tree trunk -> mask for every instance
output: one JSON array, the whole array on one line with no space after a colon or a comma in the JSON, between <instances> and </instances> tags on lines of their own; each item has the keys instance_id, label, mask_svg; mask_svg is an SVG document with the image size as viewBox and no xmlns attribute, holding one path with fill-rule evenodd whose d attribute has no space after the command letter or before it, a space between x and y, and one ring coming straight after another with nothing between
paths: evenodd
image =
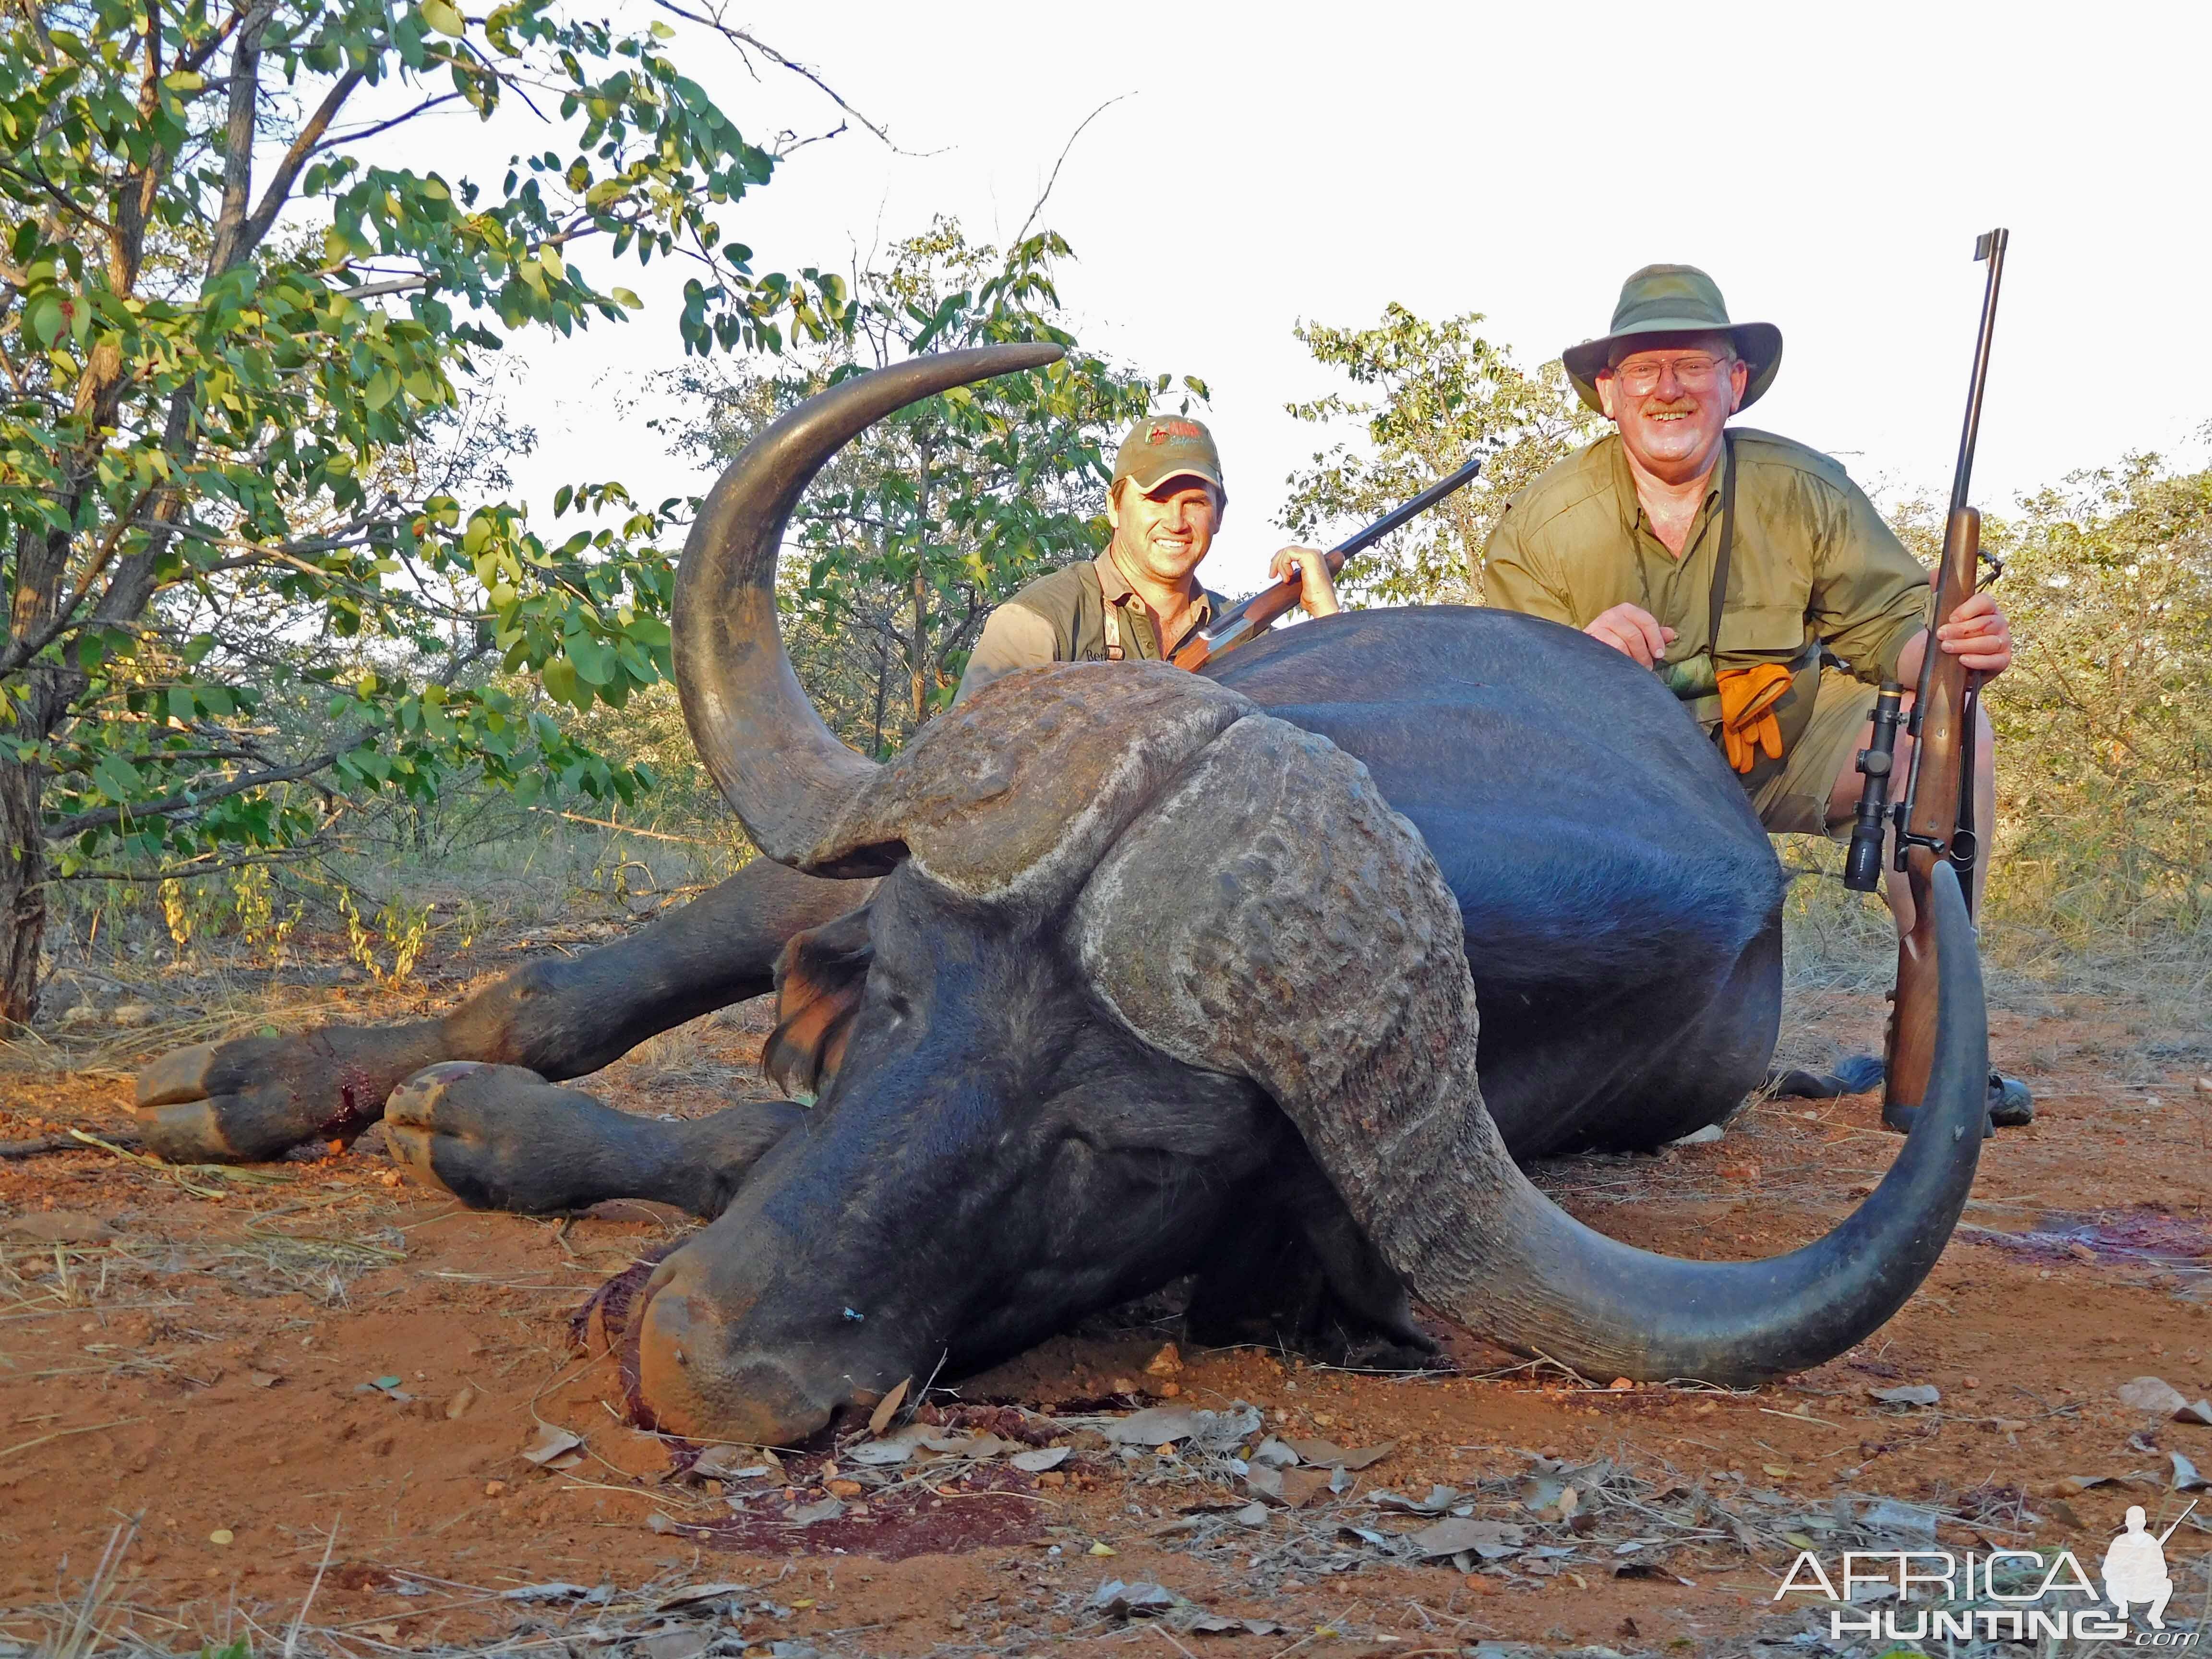
<instances>
[{"instance_id":1,"label":"tree trunk","mask_svg":"<svg viewBox=\"0 0 2212 1659\"><path fill-rule=\"evenodd\" d=\"M918 732L927 715L928 658L927 625L927 618L928 580L926 568L918 564L913 584L914 623L909 659L911 708L915 730Z\"/></svg>"},{"instance_id":2,"label":"tree trunk","mask_svg":"<svg viewBox=\"0 0 2212 1659\"><path fill-rule=\"evenodd\" d=\"M47 915L46 890L47 870L41 821L42 775L37 766L0 758L0 1030L28 1024L37 1014L40 997L39 965Z\"/></svg>"}]
</instances>

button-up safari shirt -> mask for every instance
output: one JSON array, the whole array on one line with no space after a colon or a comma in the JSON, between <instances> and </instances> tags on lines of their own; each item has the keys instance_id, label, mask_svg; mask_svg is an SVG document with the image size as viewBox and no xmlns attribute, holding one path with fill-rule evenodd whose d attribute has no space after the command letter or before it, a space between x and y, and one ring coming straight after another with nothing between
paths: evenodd
<instances>
[{"instance_id":1,"label":"button-up safari shirt","mask_svg":"<svg viewBox=\"0 0 2212 1659\"><path fill-rule=\"evenodd\" d=\"M1121 650L1126 659L1163 660L1225 606L1223 599L1210 590L1203 590L1187 632L1162 647L1144 600L1132 587L1109 550L1091 561L1071 565L1037 579L997 608L986 623L956 694L956 705L1006 672L1052 663L1109 660L1104 608L1113 605Z\"/></svg>"},{"instance_id":2,"label":"button-up safari shirt","mask_svg":"<svg viewBox=\"0 0 2212 1659\"><path fill-rule=\"evenodd\" d=\"M1768 662L1802 665L1821 644L1869 684L1894 677L1899 653L1924 626L1929 578L1838 463L1802 445L1762 431L1734 430L1736 525L1715 664L1721 668ZM1677 633L1666 658L1680 662L1707 651L1727 454L1715 468L1679 559L1660 540L1641 506L1619 434L1610 434L1550 469L1513 497L1485 548L1487 602L1582 629L1615 604L1635 603Z\"/></svg>"}]
</instances>

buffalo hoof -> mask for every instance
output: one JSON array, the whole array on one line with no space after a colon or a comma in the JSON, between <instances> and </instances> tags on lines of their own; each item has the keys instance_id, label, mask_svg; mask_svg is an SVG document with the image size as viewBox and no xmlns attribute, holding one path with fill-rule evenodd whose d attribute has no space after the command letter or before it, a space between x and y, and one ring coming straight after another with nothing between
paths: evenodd
<instances>
[{"instance_id":1,"label":"buffalo hoof","mask_svg":"<svg viewBox=\"0 0 2212 1659\"><path fill-rule=\"evenodd\" d=\"M1984 1139L1992 1139L1997 1127L2025 1127L2034 1121L2033 1093L2023 1082L1991 1070L1988 1078ZM1917 1106L1886 1103L1882 1117L1884 1127L1901 1133L1909 1133L1917 1114Z\"/></svg>"},{"instance_id":2,"label":"buffalo hoof","mask_svg":"<svg viewBox=\"0 0 2212 1659\"><path fill-rule=\"evenodd\" d=\"M331 1027L302 1034L240 1038L172 1050L138 1074L134 1109L147 1149L173 1162L255 1162L275 1158L295 1145L319 1139L349 1142L380 1117L388 1091L425 1059L411 1031Z\"/></svg>"},{"instance_id":3,"label":"buffalo hoof","mask_svg":"<svg viewBox=\"0 0 2212 1659\"><path fill-rule=\"evenodd\" d=\"M693 1121L665 1121L625 1114L519 1066L443 1060L412 1075L393 1091L386 1109L386 1136L397 1156L418 1182L448 1192L471 1207L539 1214L580 1209L609 1199L634 1198L665 1202L708 1218L720 1214L751 1168L805 1114L787 1102L744 1102Z\"/></svg>"},{"instance_id":4,"label":"buffalo hoof","mask_svg":"<svg viewBox=\"0 0 2212 1659\"><path fill-rule=\"evenodd\" d=\"M611 1196L641 1196L632 1190L611 1191L606 1155L622 1141L632 1121L577 1091L554 1086L536 1073L517 1066L466 1061L441 1061L410 1076L392 1092L386 1107L386 1136L395 1155L416 1182L446 1191L472 1208L538 1214L582 1208Z\"/></svg>"}]
</instances>

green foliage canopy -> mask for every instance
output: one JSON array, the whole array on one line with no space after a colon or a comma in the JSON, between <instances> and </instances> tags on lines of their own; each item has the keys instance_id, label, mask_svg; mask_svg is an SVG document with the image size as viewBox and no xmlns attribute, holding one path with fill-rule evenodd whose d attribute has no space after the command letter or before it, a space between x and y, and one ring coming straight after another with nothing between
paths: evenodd
<instances>
[{"instance_id":1,"label":"green foliage canopy","mask_svg":"<svg viewBox=\"0 0 2212 1659\"><path fill-rule=\"evenodd\" d=\"M709 415L690 441L702 453L726 457L768 420L829 383L917 353L1017 341L1050 340L1070 349L1060 362L928 398L883 420L841 454L799 506L780 599L794 662L831 726L858 749L887 755L949 701L989 610L1037 574L1099 551L1109 536L1103 509L1112 453L1124 430L1170 396L1183 409L1206 394L1202 380L1140 375L1080 349L1064 323L1054 271L1072 250L1051 230L1024 234L1006 250L969 243L957 222L941 219L855 275L853 334L787 355L792 369L775 376L721 376L703 365L684 377L684 386L704 398Z\"/></svg>"},{"instance_id":2,"label":"green foliage canopy","mask_svg":"<svg viewBox=\"0 0 2212 1659\"><path fill-rule=\"evenodd\" d=\"M513 675L539 672L552 704L615 703L667 672L669 569L656 544L678 503L644 507L611 482L562 492L557 507L598 510L601 526L548 541L510 504L464 499L465 487L496 478L496 447L467 418L467 391L512 331L624 320L638 301L586 272L583 260L689 260L681 327L687 350L774 349L845 325L845 287L835 276L759 275L720 221L775 166L668 55L665 28L633 36L565 15L552 0L512 0L473 20L443 0L24 1L0 25L0 536L10 606L0 672L0 1017L27 1016L51 842L64 872L124 860L181 865L300 845L363 791L427 798L460 770L528 791L552 778L591 793L627 794L637 780L572 743L545 702L517 691ZM493 183L382 162L392 133L444 107L534 123L537 143Z\"/></svg>"},{"instance_id":3,"label":"green foliage canopy","mask_svg":"<svg viewBox=\"0 0 2212 1659\"><path fill-rule=\"evenodd\" d=\"M1377 326L1362 330L1304 322L1294 332L1317 362L1343 373L1356 389L1285 406L1297 419L1317 424L1359 423L1364 450L1340 441L1313 456L1310 468L1292 475L1285 521L1302 541L1324 539L1324 531L1371 521L1482 453L1487 456L1480 478L1349 567L1341 583L1347 602L1480 602L1482 546L1508 498L1555 462L1597 435L1602 423L1580 404L1556 361L1530 375L1515 365L1510 352L1477 334L1479 313L1431 321L1392 301Z\"/></svg>"}]
</instances>

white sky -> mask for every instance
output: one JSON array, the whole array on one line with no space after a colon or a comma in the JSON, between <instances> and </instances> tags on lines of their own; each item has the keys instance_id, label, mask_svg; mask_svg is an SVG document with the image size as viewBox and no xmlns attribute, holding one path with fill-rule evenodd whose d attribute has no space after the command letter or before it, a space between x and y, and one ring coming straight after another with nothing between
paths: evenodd
<instances>
[{"instance_id":1,"label":"white sky","mask_svg":"<svg viewBox=\"0 0 2212 1659\"><path fill-rule=\"evenodd\" d=\"M1299 318L1368 325L1394 298L1431 317L1474 309L1527 366L1603 329L1622 276L1646 261L1687 260L1715 275L1737 319L1775 321L1788 342L1778 385L1749 418L1841 456L1863 482L1948 489L1981 283L1973 238L1997 222L2013 233L1975 495L1984 507L2136 447L2200 459L2192 434L2212 417L2205 117L2212 7L2192 5L1460 5L1085 7L848 2L729 14L823 76L915 155L896 155L860 130L801 151L725 222L769 268L836 264L952 212L981 240L1018 228L1073 129L1100 102L1126 93L1076 143L1045 215L1079 256L1063 277L1079 337L1139 367L1207 379L1234 502L1208 578L1233 592L1260 580L1288 472L1319 446L1281 407L1333 384L1290 336ZM560 481L621 476L650 499L704 484L623 399L642 374L680 361L670 288L583 257L595 281L634 286L653 303L644 319L568 341L517 338L525 388L515 404L544 440L517 479L541 508ZM756 85L720 40L690 30L679 58L752 137L830 125L828 101L780 72ZM512 141L457 120L439 131L434 163L495 181Z\"/></svg>"}]
</instances>

